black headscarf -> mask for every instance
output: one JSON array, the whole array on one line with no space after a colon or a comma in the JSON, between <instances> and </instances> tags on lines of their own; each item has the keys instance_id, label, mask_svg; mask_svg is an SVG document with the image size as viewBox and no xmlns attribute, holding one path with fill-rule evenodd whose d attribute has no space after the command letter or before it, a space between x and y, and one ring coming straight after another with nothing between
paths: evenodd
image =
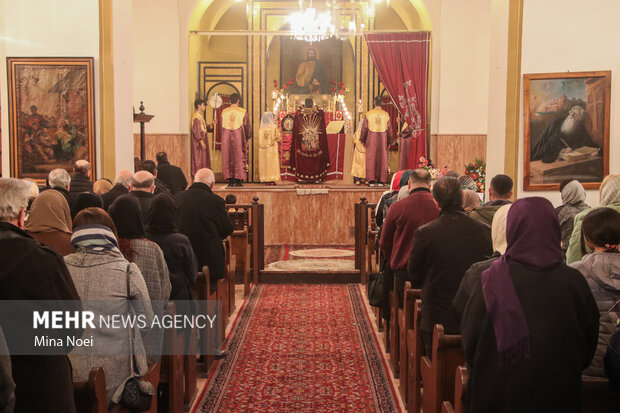
<instances>
[{"instance_id":1,"label":"black headscarf","mask_svg":"<svg viewBox=\"0 0 620 413\"><path fill-rule=\"evenodd\" d=\"M111 205L108 211L116 226L119 238L126 239L134 239L145 238L144 225L142 219L142 215L139 202L137 198L131 195L122 195L115 200Z\"/></svg>"},{"instance_id":2,"label":"black headscarf","mask_svg":"<svg viewBox=\"0 0 620 413\"><path fill-rule=\"evenodd\" d=\"M93 192L83 192L78 195L75 203L72 208L71 213L73 219L78 213L84 209L91 207L95 207L103 209L103 201L100 195Z\"/></svg>"},{"instance_id":3,"label":"black headscarf","mask_svg":"<svg viewBox=\"0 0 620 413\"><path fill-rule=\"evenodd\" d=\"M174 198L167 193L162 193L157 195L153 198L147 218L147 231L149 235L164 235L176 232L179 232L176 225L177 207Z\"/></svg>"}]
</instances>

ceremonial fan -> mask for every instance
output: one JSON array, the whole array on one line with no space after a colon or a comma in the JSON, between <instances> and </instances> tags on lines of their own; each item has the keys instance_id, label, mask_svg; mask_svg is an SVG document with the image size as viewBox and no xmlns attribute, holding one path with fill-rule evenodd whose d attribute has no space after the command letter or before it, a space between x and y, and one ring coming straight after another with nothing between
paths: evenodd
<instances>
[{"instance_id":1,"label":"ceremonial fan","mask_svg":"<svg viewBox=\"0 0 620 413\"><path fill-rule=\"evenodd\" d=\"M212 142L212 149L215 150L215 129L217 124L216 111L218 109L222 106L223 101L221 97L219 96L217 92L216 91L208 100L208 104L212 107L213 111L213 117L212 115L214 126Z\"/></svg>"}]
</instances>

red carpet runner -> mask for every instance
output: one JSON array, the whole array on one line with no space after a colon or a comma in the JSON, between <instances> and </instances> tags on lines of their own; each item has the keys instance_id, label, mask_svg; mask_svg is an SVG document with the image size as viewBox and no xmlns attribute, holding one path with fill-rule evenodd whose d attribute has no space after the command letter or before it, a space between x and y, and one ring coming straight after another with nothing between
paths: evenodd
<instances>
[{"instance_id":1,"label":"red carpet runner","mask_svg":"<svg viewBox=\"0 0 620 413\"><path fill-rule=\"evenodd\" d=\"M265 284L255 286L242 312L227 345L228 355L216 368L197 405L196 412L346 412L394 412L399 411L392 384L386 372L386 366L371 326L357 285L289 285Z\"/></svg>"}]
</instances>

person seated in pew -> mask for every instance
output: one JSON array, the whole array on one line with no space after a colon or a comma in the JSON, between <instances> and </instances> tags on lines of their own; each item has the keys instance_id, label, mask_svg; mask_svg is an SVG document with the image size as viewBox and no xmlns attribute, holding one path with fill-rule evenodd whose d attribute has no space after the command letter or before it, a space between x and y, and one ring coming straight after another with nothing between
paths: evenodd
<instances>
[{"instance_id":1,"label":"person seated in pew","mask_svg":"<svg viewBox=\"0 0 620 413\"><path fill-rule=\"evenodd\" d=\"M159 319L164 315L166 305L169 299L172 288L168 269L163 252L157 244L147 239L138 200L130 195L122 195L110 207L110 215L114 222L117 230L120 250L128 261L136 264L145 280L151 300L158 304L153 304L153 311ZM149 336L149 345L156 346L149 349L149 363L156 362L160 358L154 354L159 353L158 349L163 341L163 330L159 329L152 332L153 335Z\"/></svg>"},{"instance_id":2,"label":"person seated in pew","mask_svg":"<svg viewBox=\"0 0 620 413\"><path fill-rule=\"evenodd\" d=\"M88 208L78 213L74 221L75 227L71 243L77 251L64 258L81 300L105 301L111 303L117 302L119 307L112 311L121 315L128 301L132 301L135 312L145 317L148 326L153 321L153 314L149 295L145 281L137 265L127 261L120 250L115 225L110 216L101 208ZM128 330L121 328L97 329L86 328L82 336L87 337L93 336L93 342L97 343L97 347L109 350L107 355L70 354L74 380L88 380L91 367L104 367L107 398L111 404L116 404L120 401L125 381L130 375L129 343ZM139 330L137 326L134 332L135 374L144 375L148 369L145 353ZM127 280L129 280L129 296L127 292Z\"/></svg>"},{"instance_id":3,"label":"person seated in pew","mask_svg":"<svg viewBox=\"0 0 620 413\"><path fill-rule=\"evenodd\" d=\"M585 217L582 223L582 249L584 253L586 245L594 251L584 256L581 261L573 262L570 266L580 271L586 279L598 306L600 315L599 338L595 356L590 366L584 371L584 375L600 377L605 377L603 359L608 344L620 317L620 255L617 247L620 242L620 213L610 208L596 208Z\"/></svg>"},{"instance_id":4,"label":"person seated in pew","mask_svg":"<svg viewBox=\"0 0 620 413\"><path fill-rule=\"evenodd\" d=\"M469 372L469 379L465 403L467 412L580 412L581 373L591 362L597 345L599 312L587 282L579 272L563 263L560 226L552 204L544 198L528 197L515 202L508 211L506 232L507 244L506 252L482 274L481 283L467 304L461 325L463 355Z\"/></svg>"},{"instance_id":5,"label":"person seated in pew","mask_svg":"<svg viewBox=\"0 0 620 413\"><path fill-rule=\"evenodd\" d=\"M462 279L452 304L459 314L463 314L468 301L472 294L479 287L482 272L488 269L492 263L499 259L506 249L506 217L511 204L507 204L498 209L493 218L491 232L492 230L492 239L494 252L489 259L475 263L469 268Z\"/></svg>"},{"instance_id":6,"label":"person seated in pew","mask_svg":"<svg viewBox=\"0 0 620 413\"><path fill-rule=\"evenodd\" d=\"M465 272L472 264L483 260L493 253L490 230L487 226L467 216L462 207L462 192L458 180L453 177L445 177L438 180L431 191L441 210L439 218L421 227L416 230L408 263L408 274L413 288L421 288L422 309L421 333L427 357L432 357L432 332L435 324L443 324L446 334L459 334L460 315L452 306L452 302Z\"/></svg>"}]
</instances>

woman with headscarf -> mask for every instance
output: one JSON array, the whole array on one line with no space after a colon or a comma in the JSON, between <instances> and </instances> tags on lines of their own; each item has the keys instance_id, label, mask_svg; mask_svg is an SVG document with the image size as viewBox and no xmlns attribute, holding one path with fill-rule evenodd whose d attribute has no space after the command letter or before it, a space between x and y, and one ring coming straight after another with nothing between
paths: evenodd
<instances>
[{"instance_id":1,"label":"woman with headscarf","mask_svg":"<svg viewBox=\"0 0 620 413\"><path fill-rule=\"evenodd\" d=\"M583 220L582 229L582 244L584 252L586 245L593 249L592 253L584 255L582 260L571 264L570 266L580 271L586 279L591 289L598 306L600 315L599 339L595 357L591 364L583 373L588 376L605 377L603 359L612 335L620 318L620 256L619 250L620 238L620 213L610 208L603 207L594 210L587 214Z\"/></svg>"},{"instance_id":2,"label":"woman with headscarf","mask_svg":"<svg viewBox=\"0 0 620 413\"><path fill-rule=\"evenodd\" d=\"M580 412L581 373L592 361L598 338L598 309L585 279L579 272L563 264L559 223L553 207L548 200L538 197L518 199L508 211L506 234L507 245L506 252L482 273L481 283L468 302L461 323L462 347L469 374L468 387L465 398L467 411L474 412Z\"/></svg>"},{"instance_id":3,"label":"woman with headscarf","mask_svg":"<svg viewBox=\"0 0 620 413\"><path fill-rule=\"evenodd\" d=\"M591 207L585 202L586 194L585 190L578 180L564 180L560 185L560 189L562 201L562 205L556 208L560 225L562 237L562 248L564 252L566 252L573 229L574 225L574 219L577 214Z\"/></svg>"},{"instance_id":4,"label":"woman with headscarf","mask_svg":"<svg viewBox=\"0 0 620 413\"><path fill-rule=\"evenodd\" d=\"M462 279L452 304L459 314L463 314L468 301L472 294L479 286L482 272L488 269L506 250L506 220L508 211L512 204L508 204L499 208L496 212L493 218L491 229L492 240L494 253L487 260L475 263L469 268Z\"/></svg>"},{"instance_id":5,"label":"woman with headscarf","mask_svg":"<svg viewBox=\"0 0 620 413\"><path fill-rule=\"evenodd\" d=\"M600 193L600 207L608 207L620 212L620 175L615 175L611 174L604 178L599 189ZM569 264L580 260L584 255L581 250L581 225L582 221L587 214L597 208L592 208L578 213L575 217L573 230L570 238L566 252L566 262ZM586 253L590 253L593 251L586 246Z\"/></svg>"},{"instance_id":6,"label":"woman with headscarf","mask_svg":"<svg viewBox=\"0 0 620 413\"><path fill-rule=\"evenodd\" d=\"M74 204L71 209L71 216L74 218L78 213L84 209L91 207L103 208L103 201L100 195L94 192L83 192L78 194L75 200Z\"/></svg>"},{"instance_id":7,"label":"woman with headscarf","mask_svg":"<svg viewBox=\"0 0 620 413\"><path fill-rule=\"evenodd\" d=\"M412 170L405 170L400 178L398 194L396 196L392 197L388 204L388 206L397 201L401 200L409 195L408 182L409 178L411 174Z\"/></svg>"},{"instance_id":8,"label":"woman with headscarf","mask_svg":"<svg viewBox=\"0 0 620 413\"><path fill-rule=\"evenodd\" d=\"M278 144L281 140L277 122L272 112L266 112L262 115L259 127L259 137L258 141L259 147L259 180L262 182L267 182L268 185L275 185L275 182L280 181L280 165Z\"/></svg>"},{"instance_id":9,"label":"woman with headscarf","mask_svg":"<svg viewBox=\"0 0 620 413\"><path fill-rule=\"evenodd\" d=\"M168 269L172 288L169 300L192 300L191 289L197 278L197 265L196 258L189 240L184 234L179 233L176 224L177 208L173 197L165 193L154 196L147 218L147 230L148 238L159 246L163 252Z\"/></svg>"},{"instance_id":10,"label":"woman with headscarf","mask_svg":"<svg viewBox=\"0 0 620 413\"><path fill-rule=\"evenodd\" d=\"M481 203L480 198L476 192L470 189L464 189L463 192L463 205L462 203L463 208L467 214L474 209L480 207Z\"/></svg>"},{"instance_id":11,"label":"woman with headscarf","mask_svg":"<svg viewBox=\"0 0 620 413\"><path fill-rule=\"evenodd\" d=\"M140 271L135 264L130 264L120 252L114 223L108 214L100 208L87 208L79 213L75 219L76 229L71 241L77 252L65 257L65 262L84 306L84 310L90 310L89 306L100 306L103 301L109 314L124 314L130 300L135 313L145 318L146 324L150 326L153 316L148 291ZM101 353L80 354L78 347L70 354L74 380L88 380L91 367L104 367L107 398L112 404L119 403L126 379L130 376L129 341L127 329L119 328L95 329L85 328L83 338L92 337ZM144 375L148 368L141 337L141 332L137 327L133 332L134 336L135 372L140 375ZM126 290L129 281L129 292Z\"/></svg>"},{"instance_id":12,"label":"woman with headscarf","mask_svg":"<svg viewBox=\"0 0 620 413\"><path fill-rule=\"evenodd\" d=\"M363 122L359 120L357 128L353 136L354 153L353 157L351 175L353 176L355 185L360 185L365 178L366 170L365 172L366 158L366 150L364 146L360 141L361 131Z\"/></svg>"},{"instance_id":13,"label":"woman with headscarf","mask_svg":"<svg viewBox=\"0 0 620 413\"><path fill-rule=\"evenodd\" d=\"M43 191L34 201L30 210L29 217L25 225L25 231L34 238L43 244L53 248L63 256L73 253L75 249L71 246L72 226L72 222L68 204L64 196L57 191Z\"/></svg>"},{"instance_id":14,"label":"woman with headscarf","mask_svg":"<svg viewBox=\"0 0 620 413\"><path fill-rule=\"evenodd\" d=\"M152 305L155 315L161 318L163 314L171 293L171 284L167 265L162 251L158 245L146 238L139 201L133 195L123 195L116 199L110 207L109 212L117 228L120 250L128 261L136 264L144 278L151 300L155 302ZM161 330L157 330L158 337L150 337L149 344L160 345L163 335Z\"/></svg>"}]
</instances>

